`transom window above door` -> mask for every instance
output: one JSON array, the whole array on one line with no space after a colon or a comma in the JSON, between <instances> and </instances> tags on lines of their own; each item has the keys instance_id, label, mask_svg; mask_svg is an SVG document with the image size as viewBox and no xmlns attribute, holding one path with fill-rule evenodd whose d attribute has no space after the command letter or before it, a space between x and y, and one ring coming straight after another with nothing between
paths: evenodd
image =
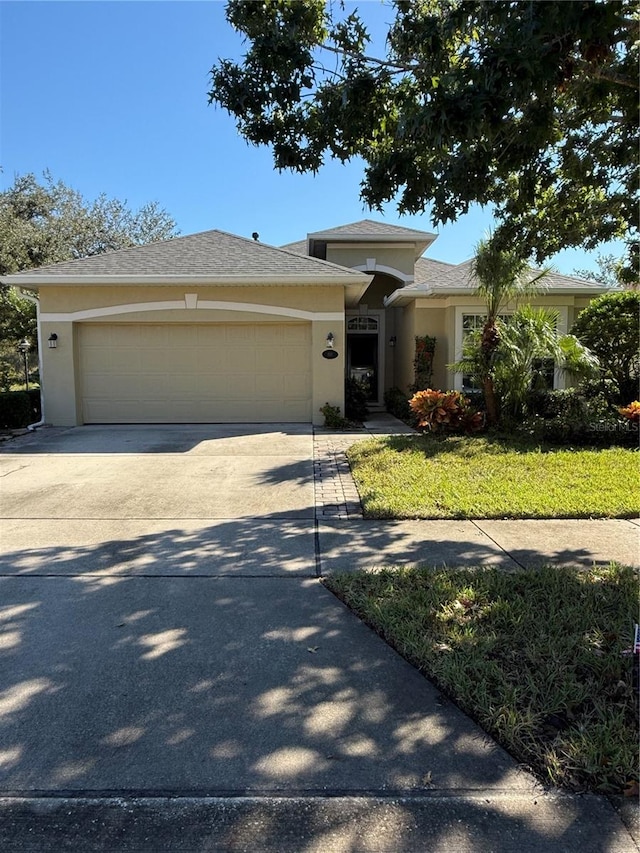
<instances>
[{"instance_id":1,"label":"transom window above door","mask_svg":"<svg viewBox=\"0 0 640 853\"><path fill-rule=\"evenodd\" d=\"M347 321L347 331L378 331L378 320L375 318L367 316L358 316L352 318Z\"/></svg>"}]
</instances>

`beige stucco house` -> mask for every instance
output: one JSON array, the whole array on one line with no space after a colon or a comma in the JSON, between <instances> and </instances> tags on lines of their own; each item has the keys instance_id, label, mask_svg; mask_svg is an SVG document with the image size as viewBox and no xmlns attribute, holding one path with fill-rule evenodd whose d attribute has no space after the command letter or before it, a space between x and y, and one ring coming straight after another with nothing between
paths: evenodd
<instances>
[{"instance_id":1,"label":"beige stucco house","mask_svg":"<svg viewBox=\"0 0 640 853\"><path fill-rule=\"evenodd\" d=\"M446 369L459 356L465 331L481 321L483 308L470 277L470 262L454 266L423 256L437 237L433 234L368 220L309 234L305 240L279 248L216 230L30 270L1 279L37 299L44 419L53 426L92 423L280 422L323 422L319 408L326 402L344 407L344 375L368 378L372 409L382 408L385 389L395 386L405 389L412 383L415 336L436 336L433 387L459 389L464 378ZM562 331L570 327L578 312L605 288L587 281L552 273L547 279L547 290L534 303L558 308ZM555 376L556 387L562 387L563 377Z\"/></svg>"}]
</instances>

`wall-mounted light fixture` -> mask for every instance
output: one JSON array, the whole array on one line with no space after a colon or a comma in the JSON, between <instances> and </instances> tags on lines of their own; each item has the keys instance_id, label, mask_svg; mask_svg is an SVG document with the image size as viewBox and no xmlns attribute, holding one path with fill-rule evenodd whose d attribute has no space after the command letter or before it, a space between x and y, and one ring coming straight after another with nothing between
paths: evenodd
<instances>
[{"instance_id":1,"label":"wall-mounted light fixture","mask_svg":"<svg viewBox=\"0 0 640 853\"><path fill-rule=\"evenodd\" d=\"M325 344L325 348L322 353L322 357L326 359L331 360L337 359L339 355L338 351L334 349L334 342L335 340L333 332L329 332L326 338Z\"/></svg>"},{"instance_id":2,"label":"wall-mounted light fixture","mask_svg":"<svg viewBox=\"0 0 640 853\"><path fill-rule=\"evenodd\" d=\"M52 349L53 349L57 348L57 344L58 336L56 333L52 333L49 337L48 340L48 347Z\"/></svg>"},{"instance_id":3,"label":"wall-mounted light fixture","mask_svg":"<svg viewBox=\"0 0 640 853\"><path fill-rule=\"evenodd\" d=\"M394 347L395 347L397 342L397 338L394 334L394 336L391 336L389 340L389 346L393 348Z\"/></svg>"}]
</instances>

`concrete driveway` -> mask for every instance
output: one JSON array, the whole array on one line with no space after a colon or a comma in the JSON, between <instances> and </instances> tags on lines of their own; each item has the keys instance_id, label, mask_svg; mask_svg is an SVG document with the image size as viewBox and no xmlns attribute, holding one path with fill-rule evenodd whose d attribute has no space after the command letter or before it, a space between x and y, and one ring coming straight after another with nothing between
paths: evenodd
<instances>
[{"instance_id":1,"label":"concrete driveway","mask_svg":"<svg viewBox=\"0 0 640 853\"><path fill-rule=\"evenodd\" d=\"M623 850L628 839L611 809L596 797L538 807L539 789L527 773L322 587L316 573L312 437L308 426L88 427L42 431L13 441L0 450L2 538L0 544L0 845L4 851L205 850L352 851L478 850L479 832L492 850L511 838L513 848L546 849L559 836L566 849Z\"/></svg>"},{"instance_id":2,"label":"concrete driveway","mask_svg":"<svg viewBox=\"0 0 640 853\"><path fill-rule=\"evenodd\" d=\"M311 431L307 425L292 425L112 427L82 427L68 430L50 429L14 441L0 453L1 507L3 525L1 566L21 573L115 575L192 575L300 573L315 577L313 537L314 498Z\"/></svg>"},{"instance_id":3,"label":"concrete driveway","mask_svg":"<svg viewBox=\"0 0 640 853\"><path fill-rule=\"evenodd\" d=\"M474 782L489 787L519 777L514 764L455 709L445 708L437 692L342 607L317 581L315 564L312 439L309 427L280 425L271 427L90 427L42 432L18 441L1 453L3 531L0 564L0 616L4 625L0 709L4 710L0 791L142 792L352 790L375 787L414 790L430 768L429 750L450 738L458 745L440 782L452 787ZM476 757L484 752L496 759L485 766Z\"/></svg>"}]
</instances>

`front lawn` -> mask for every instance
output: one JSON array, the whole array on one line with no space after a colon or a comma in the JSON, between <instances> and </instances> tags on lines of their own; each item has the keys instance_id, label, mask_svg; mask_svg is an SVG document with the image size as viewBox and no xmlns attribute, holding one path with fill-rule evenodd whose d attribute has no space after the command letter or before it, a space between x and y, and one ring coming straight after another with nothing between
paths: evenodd
<instances>
[{"instance_id":1,"label":"front lawn","mask_svg":"<svg viewBox=\"0 0 640 853\"><path fill-rule=\"evenodd\" d=\"M353 445L347 454L363 505L365 516L371 518L591 518L635 517L640 513L640 494L638 472L639 453L625 448L590 449L550 448L500 439L415 435L372 439Z\"/></svg>"},{"instance_id":2,"label":"front lawn","mask_svg":"<svg viewBox=\"0 0 640 853\"><path fill-rule=\"evenodd\" d=\"M637 702L632 689L631 658L622 653L631 645L638 604L638 585L635 571L614 564L590 570L551 567L508 573L495 568L468 570L391 569L375 573L342 574L326 578L324 583L393 647L433 681L517 759L529 765L545 782L580 790L618 793L637 777Z\"/></svg>"}]
</instances>

